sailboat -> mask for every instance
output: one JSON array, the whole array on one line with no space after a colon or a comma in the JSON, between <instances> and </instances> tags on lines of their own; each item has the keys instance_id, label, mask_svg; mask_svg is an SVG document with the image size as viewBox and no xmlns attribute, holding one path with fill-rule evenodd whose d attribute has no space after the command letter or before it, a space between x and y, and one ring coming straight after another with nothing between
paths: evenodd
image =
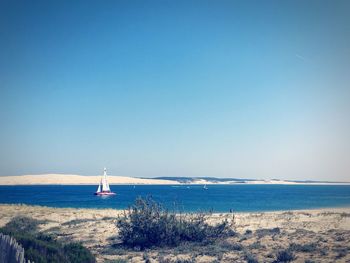
<instances>
[{"instance_id":1,"label":"sailboat","mask_svg":"<svg viewBox=\"0 0 350 263\"><path fill-rule=\"evenodd\" d=\"M208 190L208 188L206 184L203 186L203 189Z\"/></svg>"},{"instance_id":2,"label":"sailboat","mask_svg":"<svg viewBox=\"0 0 350 263\"><path fill-rule=\"evenodd\" d=\"M104 173L99 183L99 185L97 191L93 194L101 196L106 195L115 195L115 193L110 190L110 188L109 184L107 180L107 175L106 168L104 168Z\"/></svg>"}]
</instances>

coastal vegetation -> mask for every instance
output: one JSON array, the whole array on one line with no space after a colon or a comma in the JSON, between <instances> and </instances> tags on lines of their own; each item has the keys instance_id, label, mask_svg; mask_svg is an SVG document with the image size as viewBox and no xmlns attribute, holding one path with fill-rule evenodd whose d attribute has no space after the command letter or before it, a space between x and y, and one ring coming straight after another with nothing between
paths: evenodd
<instances>
[{"instance_id":1,"label":"coastal vegetation","mask_svg":"<svg viewBox=\"0 0 350 263\"><path fill-rule=\"evenodd\" d=\"M119 230L119 237L124 245L128 247L144 249L149 247L176 246L183 242L202 242L209 243L221 238L226 237L233 236L235 233L233 229L233 219L230 223L227 218L214 225L208 224L206 219L208 215L204 213L188 214L183 214L170 211L151 198L137 198L133 206L131 206L117 222L117 226Z\"/></svg>"},{"instance_id":2,"label":"coastal vegetation","mask_svg":"<svg viewBox=\"0 0 350 263\"><path fill-rule=\"evenodd\" d=\"M11 237L7 235L2 235L4 234L0 233L0 262L22 263L26 263L24 256L24 250L16 241L16 240Z\"/></svg>"},{"instance_id":3,"label":"coastal vegetation","mask_svg":"<svg viewBox=\"0 0 350 263\"><path fill-rule=\"evenodd\" d=\"M24 249L26 260L37 263L96 263L95 257L91 253L91 252L78 243L69 243L65 244L58 241L49 235L38 232L38 225L45 222L26 217L15 217L8 223L4 227L0 228L0 233L13 237Z\"/></svg>"},{"instance_id":4,"label":"coastal vegetation","mask_svg":"<svg viewBox=\"0 0 350 263\"><path fill-rule=\"evenodd\" d=\"M290 261L293 261L295 259L295 255L293 254L291 250L287 249L279 251L278 251L276 256L276 260L272 263L292 262Z\"/></svg>"},{"instance_id":5,"label":"coastal vegetation","mask_svg":"<svg viewBox=\"0 0 350 263\"><path fill-rule=\"evenodd\" d=\"M14 237L13 233L17 233L16 242L23 246L20 236L25 236L32 245L26 247L25 256L31 247L43 253L38 256L45 255L45 261L36 260L35 262L90 262L82 259L88 248L99 262L120 263L132 262L155 263L242 262L252 263L263 262L271 263L276 262L303 262L308 263L317 262L321 259L328 262L346 262L350 260L350 248L348 242L350 235L349 223L350 217L343 215L350 212L348 208L333 210L319 210L259 213L234 213L234 220L232 213L219 213L207 214L199 213L202 219L198 219L196 214L182 214L172 210L168 211L159 204L151 199L141 199L126 211L110 209L88 209L54 208L38 206L16 205L0 205L0 225L4 234ZM178 239L179 229L189 226L206 235L193 235L191 239ZM157 233L156 237L160 238L159 233L165 233L170 235L172 242L159 242L149 243L146 238L150 238L155 230ZM126 237L138 241L127 243L122 238L119 227L121 223L127 226ZM227 219L226 231L219 231L215 227L221 225ZM138 222L144 226L143 232L139 232L140 229L131 230L132 226L137 226ZM136 233L144 233L143 239L137 239ZM59 254L50 258L49 250ZM147 242L143 247L139 241ZM178 223L186 220L190 223ZM218 237L212 233L221 233ZM182 237L191 236L183 233ZM40 248L37 243L41 246L45 244L44 248ZM196 227L191 225L197 221Z\"/></svg>"}]
</instances>

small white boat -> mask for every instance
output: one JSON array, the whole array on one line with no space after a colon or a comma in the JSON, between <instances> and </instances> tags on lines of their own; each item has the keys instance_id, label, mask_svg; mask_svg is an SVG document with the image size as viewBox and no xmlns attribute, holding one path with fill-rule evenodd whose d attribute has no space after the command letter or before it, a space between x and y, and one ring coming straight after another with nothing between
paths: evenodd
<instances>
[{"instance_id":1,"label":"small white boat","mask_svg":"<svg viewBox=\"0 0 350 263\"><path fill-rule=\"evenodd\" d=\"M203 187L203 189L208 190L208 186L207 188L206 183Z\"/></svg>"},{"instance_id":2,"label":"small white boat","mask_svg":"<svg viewBox=\"0 0 350 263\"><path fill-rule=\"evenodd\" d=\"M107 177L106 168L104 168L104 173L101 179L97 190L94 194L97 195L101 196L116 195L116 193L112 192L110 189L109 182L108 184Z\"/></svg>"}]
</instances>

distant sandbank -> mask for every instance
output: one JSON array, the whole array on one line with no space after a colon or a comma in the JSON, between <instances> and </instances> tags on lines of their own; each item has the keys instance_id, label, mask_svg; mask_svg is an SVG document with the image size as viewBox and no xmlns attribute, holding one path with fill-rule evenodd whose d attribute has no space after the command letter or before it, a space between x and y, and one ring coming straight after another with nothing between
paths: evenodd
<instances>
[{"instance_id":1,"label":"distant sandbank","mask_svg":"<svg viewBox=\"0 0 350 263\"><path fill-rule=\"evenodd\" d=\"M39 175L32 175L10 176L0 176L0 185L94 185L98 184L101 179L101 176L84 176L80 175L58 174L43 174ZM152 179L136 178L132 177L116 176L108 176L108 182L111 184L140 184L159 185L163 184L165 185L174 184L178 184L178 182L170 180Z\"/></svg>"},{"instance_id":2,"label":"distant sandbank","mask_svg":"<svg viewBox=\"0 0 350 263\"><path fill-rule=\"evenodd\" d=\"M320 182L304 181L306 182L298 181L280 180L274 179L270 180L232 179L220 179L214 180L210 178L206 179L200 178L191 178L191 180L184 181L180 179L182 177L177 177L177 179L163 177L161 178L142 178L122 176L118 176L108 175L108 181L110 184L131 185L137 184L148 185L163 185L186 184L206 184L210 185L217 184L227 185L258 184L291 185L350 185L350 182ZM29 175L7 176L0 176L0 185L96 185L101 180L101 176L92 176L68 174L40 174L36 175Z\"/></svg>"},{"instance_id":3,"label":"distant sandbank","mask_svg":"<svg viewBox=\"0 0 350 263\"><path fill-rule=\"evenodd\" d=\"M350 185L350 182L314 182L306 181L306 182L272 179L274 180L255 180L233 179L232 180L226 179L222 180L218 179L218 180L198 178L191 178L191 181L187 181L185 182L181 180L172 178L166 179L166 177L160 178L141 178L121 176L115 176L111 175L107 177L110 184L131 185L137 184L148 185L164 185L187 184L206 184L210 185L217 184L222 184L226 185L231 184L263 184L286 185ZM102 176L88 176L68 174L40 174L38 175L3 176L0 176L0 185L97 185Z\"/></svg>"}]
</instances>

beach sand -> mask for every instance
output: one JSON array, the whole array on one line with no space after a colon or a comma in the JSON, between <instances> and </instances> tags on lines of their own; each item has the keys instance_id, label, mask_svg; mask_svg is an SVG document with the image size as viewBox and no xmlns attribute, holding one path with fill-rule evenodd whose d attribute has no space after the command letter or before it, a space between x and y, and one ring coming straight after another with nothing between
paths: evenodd
<instances>
[{"instance_id":1,"label":"beach sand","mask_svg":"<svg viewBox=\"0 0 350 263\"><path fill-rule=\"evenodd\" d=\"M55 208L21 205L0 205L0 226L4 225L16 216L25 216L44 221L40 226L40 230L54 235L60 240L81 242L96 255L98 262L108 262L109 260L124 259L128 262L154 262L247 262L248 257L253 257L260 262L273 262L276 258L276 253L291 246L295 258L294 262L350 262L350 208L310 210L255 213L234 213L236 235L214 244L188 244L175 248L165 248L151 249L144 251L134 251L121 248L117 236L118 230L115 224L118 216L122 215L123 211L111 209L89 209ZM207 218L210 223L218 222L225 218L232 218L232 214L212 214Z\"/></svg>"}]
</instances>

